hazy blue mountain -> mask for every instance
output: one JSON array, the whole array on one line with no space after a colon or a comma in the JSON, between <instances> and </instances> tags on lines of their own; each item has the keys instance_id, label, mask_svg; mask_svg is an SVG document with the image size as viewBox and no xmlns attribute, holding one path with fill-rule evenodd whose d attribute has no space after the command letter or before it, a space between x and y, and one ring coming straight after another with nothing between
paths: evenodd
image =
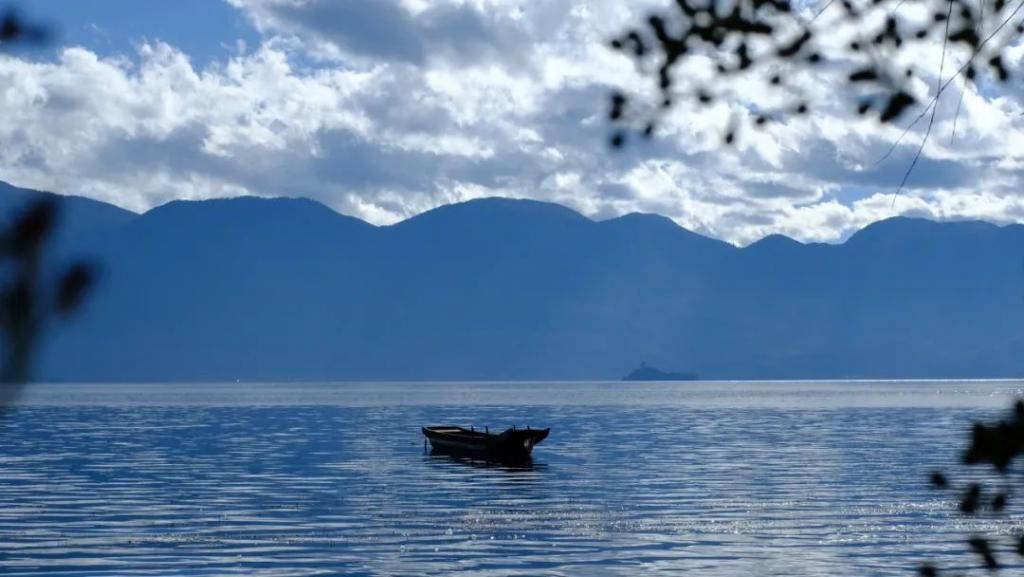
<instances>
[{"instance_id":1,"label":"hazy blue mountain","mask_svg":"<svg viewBox=\"0 0 1024 577\"><path fill-rule=\"evenodd\" d=\"M64 380L157 380L618 379L641 362L683 369L706 378L901 378L1024 376L1024 227L897 218L873 224L840 245L804 244L776 235L742 249L686 231L664 217L636 213L598 223L562 206L526 200L485 199L439 208L390 227L375 227L308 200L243 198L200 202L174 202L139 215L78 198L71 247L94 256L103 264L102 282L81 317L50 341L41 371L45 378ZM30 193L0 186L0 208Z\"/></svg>"}]
</instances>

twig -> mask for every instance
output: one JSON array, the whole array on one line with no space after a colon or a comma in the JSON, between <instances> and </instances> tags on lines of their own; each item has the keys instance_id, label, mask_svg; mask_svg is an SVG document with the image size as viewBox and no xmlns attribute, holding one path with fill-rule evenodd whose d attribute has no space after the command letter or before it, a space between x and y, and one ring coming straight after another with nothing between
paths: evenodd
<instances>
[{"instance_id":1,"label":"twig","mask_svg":"<svg viewBox=\"0 0 1024 577\"><path fill-rule=\"evenodd\" d=\"M904 187L918 161L929 138L934 122L938 106L938 96L941 90L945 59L948 42L950 22L953 4L950 0L947 12L943 42L940 60L940 66L936 83L937 96L934 106L931 106L931 114L927 128L913 160L905 173L899 186L893 195L891 208L894 208L896 198Z\"/></svg>"},{"instance_id":2,"label":"twig","mask_svg":"<svg viewBox=\"0 0 1024 577\"><path fill-rule=\"evenodd\" d=\"M951 144L955 138L958 120L963 102L965 93L968 87L968 80L965 76L958 103L954 117L950 140ZM985 0L979 0L979 19L976 27L976 31L980 37L981 28L984 17L984 12Z\"/></svg>"},{"instance_id":3,"label":"twig","mask_svg":"<svg viewBox=\"0 0 1024 577\"><path fill-rule=\"evenodd\" d=\"M997 28L981 42L979 44L975 51L959 69L944 83L940 87L934 97L932 97L920 114L906 127L904 131L898 139L874 165L877 166L890 157L892 153L909 131L927 114L929 110L937 101L942 92L944 92L953 81L966 71L967 68L971 66L975 58L981 53L981 49L999 33L1020 11L1024 6L1024 0L1022 0L1008 17L1002 21Z\"/></svg>"}]
</instances>

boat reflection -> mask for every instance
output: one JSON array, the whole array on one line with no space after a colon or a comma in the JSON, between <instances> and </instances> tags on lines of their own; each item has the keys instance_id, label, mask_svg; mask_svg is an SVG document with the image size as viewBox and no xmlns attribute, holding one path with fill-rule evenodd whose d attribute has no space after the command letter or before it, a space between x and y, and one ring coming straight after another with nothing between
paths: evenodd
<instances>
[{"instance_id":1,"label":"boat reflection","mask_svg":"<svg viewBox=\"0 0 1024 577\"><path fill-rule=\"evenodd\" d=\"M491 459L451 452L433 448L424 454L424 461L434 464L453 464L484 469L514 471L529 471L546 470L547 464L537 463L530 457L518 459Z\"/></svg>"}]
</instances>

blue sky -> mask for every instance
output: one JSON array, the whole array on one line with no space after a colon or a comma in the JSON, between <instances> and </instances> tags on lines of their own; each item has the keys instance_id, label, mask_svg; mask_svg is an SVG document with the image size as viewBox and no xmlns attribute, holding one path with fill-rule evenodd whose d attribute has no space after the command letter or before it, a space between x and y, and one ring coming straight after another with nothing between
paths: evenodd
<instances>
[{"instance_id":1,"label":"blue sky","mask_svg":"<svg viewBox=\"0 0 1024 577\"><path fill-rule=\"evenodd\" d=\"M32 0L18 4L20 13L33 20L50 24L56 32L56 51L67 45L81 45L103 56L134 55L140 42L162 40L181 49L199 66L230 56L236 49L238 39L253 45L259 43L260 35L243 13L225 2L212 0Z\"/></svg>"},{"instance_id":2,"label":"blue sky","mask_svg":"<svg viewBox=\"0 0 1024 577\"><path fill-rule=\"evenodd\" d=\"M871 222L901 214L941 219L977 218L1003 223L1024 220L1021 174L1024 158L1020 73L1008 87L967 88L955 139L950 136L959 87L945 93L930 141L907 188L894 201L894 192L921 139L924 122L913 128L886 163L875 164L902 132L902 126L883 127L854 115L841 75L794 74L793 84L815 103L814 114L742 132L736 147L721 147L722 127L765 104L756 83L737 84L734 97L700 109L683 104L673 111L653 142L616 154L607 149L606 98L614 88L649 94L651 85L629 60L607 49L607 39L665 4L656 0L373 0L34 0L22 5L24 16L57 25L59 42L43 51L0 54L0 98L8 109L0 118L0 178L18 185L89 196L139 211L173 200L247 195L308 197L377 224L391 223L443 204L485 196L523 197L562 203L596 219L637 211L660 213L693 230L742 245L776 232L807 241L838 241ZM906 54L919 73L913 89L926 98L938 72L939 46L926 44ZM1024 49L1017 43L1006 54L1011 72L1019 71ZM700 76L700 61L678 73ZM827 12L817 23L834 27ZM845 42L837 32L824 42Z\"/></svg>"}]
</instances>

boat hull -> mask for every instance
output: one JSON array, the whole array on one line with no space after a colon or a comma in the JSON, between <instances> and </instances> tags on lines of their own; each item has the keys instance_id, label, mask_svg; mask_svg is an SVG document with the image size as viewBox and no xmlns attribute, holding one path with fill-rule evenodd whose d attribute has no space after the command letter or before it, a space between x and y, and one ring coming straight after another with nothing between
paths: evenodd
<instances>
[{"instance_id":1,"label":"boat hull","mask_svg":"<svg viewBox=\"0 0 1024 577\"><path fill-rule=\"evenodd\" d=\"M547 437L550 429L509 429L499 434L493 434L451 426L442 427L425 427L421 430L429 441L434 452L493 461L510 462L530 459L533 448Z\"/></svg>"}]
</instances>

